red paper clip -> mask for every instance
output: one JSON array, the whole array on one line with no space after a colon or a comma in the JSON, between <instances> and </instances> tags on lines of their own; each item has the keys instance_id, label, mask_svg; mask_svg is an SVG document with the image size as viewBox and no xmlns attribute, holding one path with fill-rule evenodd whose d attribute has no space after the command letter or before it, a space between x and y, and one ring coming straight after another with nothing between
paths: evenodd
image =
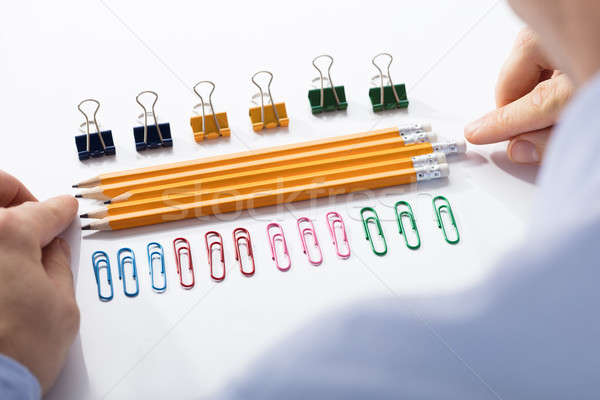
<instances>
[{"instance_id":1,"label":"red paper clip","mask_svg":"<svg viewBox=\"0 0 600 400\"><path fill-rule=\"evenodd\" d=\"M247 277L253 276L255 272L255 263L253 255L253 250L249 232L244 228L236 228L233 232L233 237L235 252L235 259L239 262L240 270L243 275ZM243 267L242 260L240 254L240 241L245 241L247 249L248 256L251 261L251 265L252 267L250 271L246 272Z\"/></svg>"},{"instance_id":2,"label":"red paper clip","mask_svg":"<svg viewBox=\"0 0 600 400\"><path fill-rule=\"evenodd\" d=\"M191 249L189 242L184 238L176 238L173 242L176 264L177 273L179 274L180 278L180 283L183 288L188 289L193 288L195 284L195 280L192 260ZM187 252L187 256L189 265L189 269L191 273L191 283L188 284L184 283L181 268L181 257L183 252Z\"/></svg>"},{"instance_id":3,"label":"red paper clip","mask_svg":"<svg viewBox=\"0 0 600 400\"><path fill-rule=\"evenodd\" d=\"M335 249L336 249L336 253L340 258L345 259L349 258L351 254L350 246L348 240L344 222L340 214L336 212L330 212L326 214L326 218ZM340 243L336 234L336 223L341 229L342 235L341 240L347 248L347 252L343 253L341 248Z\"/></svg>"},{"instance_id":4,"label":"red paper clip","mask_svg":"<svg viewBox=\"0 0 600 400\"><path fill-rule=\"evenodd\" d=\"M223 241L221 236L219 232L214 231L210 231L205 234L205 239L211 278L216 281L220 281L225 280L226 272ZM219 247L220 255L220 261L222 265L223 271L221 276L214 275L213 264L213 247ZM210 237L214 237L215 240L211 241Z\"/></svg>"},{"instance_id":5,"label":"red paper clip","mask_svg":"<svg viewBox=\"0 0 600 400\"><path fill-rule=\"evenodd\" d=\"M322 264L323 260L322 252L320 247L313 223L308 217L302 217L297 220L297 224L303 249L303 251L307 256L310 263L315 266L318 266ZM311 258L311 254L308 250L307 239L306 241L307 236L312 236L314 241L314 246L318 251L318 258L315 259ZM302 224L309 225L306 227L302 228Z\"/></svg>"},{"instance_id":6,"label":"red paper clip","mask_svg":"<svg viewBox=\"0 0 600 400\"><path fill-rule=\"evenodd\" d=\"M285 239L284 232L280 224L276 223L269 223L266 229L271 249L272 254L272 258L275 262L277 268L281 271L288 271L291 267L291 258L288 250L287 243ZM287 267L281 267L278 257L277 258L276 243L278 241L282 243L284 255L287 257L288 261ZM280 231L272 235L271 235L271 228L276 228Z\"/></svg>"}]
</instances>

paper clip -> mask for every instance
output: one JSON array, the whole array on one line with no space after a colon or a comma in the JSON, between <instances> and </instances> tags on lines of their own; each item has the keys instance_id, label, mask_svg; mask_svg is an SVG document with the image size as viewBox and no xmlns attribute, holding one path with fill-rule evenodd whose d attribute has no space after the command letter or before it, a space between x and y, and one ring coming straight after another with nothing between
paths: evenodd
<instances>
[{"instance_id":1,"label":"paper clip","mask_svg":"<svg viewBox=\"0 0 600 400\"><path fill-rule=\"evenodd\" d=\"M117 252L118 265L119 279L123 281L123 286L124 294L128 297L136 297L139 293L139 284L136 265L135 256L133 250L129 248L122 248ZM125 264L127 263L131 264L132 272L132 277L135 282L135 291L128 292L126 283L125 274ZM122 257L123 252L126 254Z\"/></svg>"},{"instance_id":2,"label":"paper clip","mask_svg":"<svg viewBox=\"0 0 600 400\"><path fill-rule=\"evenodd\" d=\"M373 82L378 79L380 82L378 87L374 87L369 90L369 95L374 113L375 112L398 108L407 108L409 104L407 97L405 84L394 85L390 73L390 69L393 59L392 55L388 53L380 53L373 57L372 62L380 74L372 78ZM387 66L387 75L384 74L381 68L376 64L376 59L381 56L385 56L389 57L389 62ZM384 80L387 78L389 85L384 85Z\"/></svg>"},{"instance_id":3,"label":"paper clip","mask_svg":"<svg viewBox=\"0 0 600 400\"><path fill-rule=\"evenodd\" d=\"M253 101L257 98L260 98L260 107L254 107L250 108L249 113L254 132L262 131L265 128L269 129L279 127L287 127L289 124L285 103L275 103L271 93L271 85L273 78L273 74L268 71L259 71L252 76L251 80L254 85L258 87L259 92L252 97ZM265 94L262 87L256 82L255 77L260 74L266 74L269 76L269 80L267 84L267 90ZM268 96L269 103L265 106L265 96Z\"/></svg>"},{"instance_id":4,"label":"paper clip","mask_svg":"<svg viewBox=\"0 0 600 400\"><path fill-rule=\"evenodd\" d=\"M253 250L250 236L249 232L244 228L236 228L233 232L233 237L235 252L235 259L239 262L240 270L243 275L247 277L253 276L255 272L255 263L253 254ZM245 241L248 256L251 262L252 269L249 271L244 270L240 253L240 241Z\"/></svg>"},{"instance_id":5,"label":"paper clip","mask_svg":"<svg viewBox=\"0 0 600 400\"><path fill-rule=\"evenodd\" d=\"M113 155L116 153L111 130L101 131L100 126L97 120L97 114L100 107L99 101L92 99L85 99L77 107L85 118L85 122L80 125L80 129L86 134L76 136L75 141L78 152L78 156L81 161L89 159L91 157L95 158L107 155ZM94 103L96 107L93 112L93 116L91 120L81 106L88 102ZM90 125L93 123L95 130L94 134L90 132Z\"/></svg>"},{"instance_id":6,"label":"paper clip","mask_svg":"<svg viewBox=\"0 0 600 400\"><path fill-rule=\"evenodd\" d=\"M277 268L281 271L288 271L291 267L291 258L288 250L287 243L285 238L283 229L280 224L276 223L271 223L267 225L266 229L271 249L272 257L275 263ZM281 242L282 244L284 255L288 258L288 263L287 267L282 267L280 264L276 249L276 242ZM280 231L271 236L271 228L275 228Z\"/></svg>"},{"instance_id":7,"label":"paper clip","mask_svg":"<svg viewBox=\"0 0 600 400\"><path fill-rule=\"evenodd\" d=\"M113 299L114 292L113 287L112 277L109 258L106 252L102 251L97 251L92 254L92 261L96 282L97 282L98 294L99 299L104 302L107 302ZM101 287L100 278L100 269L106 269L107 282L110 289L110 294L107 296L103 296Z\"/></svg>"},{"instance_id":8,"label":"paper clip","mask_svg":"<svg viewBox=\"0 0 600 400\"><path fill-rule=\"evenodd\" d=\"M328 225L329 230L336 252L337 256L343 259L346 259L350 257L351 253L349 242L348 240L344 222L340 214L336 212L330 212L326 214L326 218ZM338 238L338 236L336 233L336 225L340 228L341 232L341 241ZM342 252L342 247L340 241L347 248L347 252Z\"/></svg>"},{"instance_id":9,"label":"paper clip","mask_svg":"<svg viewBox=\"0 0 600 400\"><path fill-rule=\"evenodd\" d=\"M302 242L303 251L307 256L310 264L317 266L321 265L323 261L322 251L321 250L313 223L308 217L302 217L297 220L297 225L300 236L301 244ZM318 252L318 258L312 258L310 253L308 249L307 240L307 236L312 236L314 242L314 246ZM309 225L303 228L302 225Z\"/></svg>"},{"instance_id":10,"label":"paper clip","mask_svg":"<svg viewBox=\"0 0 600 400\"><path fill-rule=\"evenodd\" d=\"M195 141L200 142L206 139L212 139L222 137L230 137L231 131L228 124L227 112L215 113L212 101L212 95L215 89L215 84L211 81L199 81L193 88L194 92L200 99L200 103L196 104L193 108L195 112L197 108L201 108L201 115L193 116L190 121ZM211 90L208 97L208 105L204 100L203 96L198 91L198 87L202 84L207 84L211 86ZM211 110L207 116L205 108L207 107Z\"/></svg>"},{"instance_id":11,"label":"paper clip","mask_svg":"<svg viewBox=\"0 0 600 400\"><path fill-rule=\"evenodd\" d=\"M165 291L167 286L166 272L165 267L164 256L164 252L162 246L156 242L152 242L147 244L147 253L148 257L149 271L151 278L152 289L159 293ZM164 284L160 287L155 284L154 273L154 262L155 258L159 260L161 269L160 274L164 280Z\"/></svg>"},{"instance_id":12,"label":"paper clip","mask_svg":"<svg viewBox=\"0 0 600 400\"><path fill-rule=\"evenodd\" d=\"M148 149L153 149L161 147L172 147L172 140L170 127L170 123L158 123L158 118L155 111L155 106L158 99L158 94L153 91L141 91L136 97L136 101L144 111L137 117L141 121L143 117L143 126L134 127L133 132L136 149L139 152ZM154 102L153 100L150 112L139 99L145 94L149 94L154 96ZM148 117L152 117L154 121L154 124L148 124Z\"/></svg>"},{"instance_id":13,"label":"paper clip","mask_svg":"<svg viewBox=\"0 0 600 400\"><path fill-rule=\"evenodd\" d=\"M369 207L364 207L360 212L366 236L366 239L370 242L373 253L378 256L383 256L387 254L387 245L383 230L378 216L376 212L373 208ZM369 227L369 223L373 223L377 226L378 234L381 238L383 242L384 249L380 251L377 250L373 241ZM373 215L368 217L365 219L364 213L369 212L373 213Z\"/></svg>"},{"instance_id":14,"label":"paper clip","mask_svg":"<svg viewBox=\"0 0 600 400\"><path fill-rule=\"evenodd\" d=\"M176 270L180 277L180 283L182 287L186 289L190 289L194 287L195 283L195 279L192 260L191 248L189 242L184 238L176 238L173 242L175 258L176 262ZM184 283L182 271L181 266L182 253L187 253L189 267L188 267L191 274L191 283Z\"/></svg>"},{"instance_id":15,"label":"paper clip","mask_svg":"<svg viewBox=\"0 0 600 400\"><path fill-rule=\"evenodd\" d=\"M395 205L395 209L396 217L398 224L399 228L399 232L404 238L406 245L409 249L414 250L419 249L421 245L421 242L419 233L412 208L408 202L404 201L398 201ZM409 219L412 229L416 236L416 244L410 244L407 234L406 229L403 224L403 220L405 217ZM409 210L406 210L399 212L399 206L405 206Z\"/></svg>"},{"instance_id":16,"label":"paper clip","mask_svg":"<svg viewBox=\"0 0 600 400\"><path fill-rule=\"evenodd\" d=\"M446 242L453 245L459 243L460 239L460 236L450 203L444 196L437 196L432 201L436 218L437 220L438 227L442 230L444 238ZM453 226L456 233L456 239L452 240L448 238L446 227L443 221L442 216L442 212L446 212L450 218L450 224ZM436 203L440 201L444 203L438 207Z\"/></svg>"},{"instance_id":17,"label":"paper clip","mask_svg":"<svg viewBox=\"0 0 600 400\"><path fill-rule=\"evenodd\" d=\"M226 276L226 269L225 262L223 241L221 236L219 232L213 231L208 231L205 235L206 248L207 252L211 278L216 281L223 281ZM222 265L223 270L222 275L218 276L214 274L213 263L213 247L219 247L220 257L220 261ZM216 240L211 241L209 238L214 237Z\"/></svg>"},{"instance_id":18,"label":"paper clip","mask_svg":"<svg viewBox=\"0 0 600 400\"><path fill-rule=\"evenodd\" d=\"M317 114L324 112L329 112L339 110L346 110L348 106L346 99L344 86L334 86L331 77L331 69L334 62L333 58L329 55L320 55L313 59L312 64L319 73L320 77L313 79L313 82L320 82L320 89L313 89L308 92L308 96L312 113ZM316 61L321 58L328 58L330 63L327 69L327 78L325 78L321 69L317 66ZM328 81L330 87L325 88L325 81Z\"/></svg>"}]
</instances>

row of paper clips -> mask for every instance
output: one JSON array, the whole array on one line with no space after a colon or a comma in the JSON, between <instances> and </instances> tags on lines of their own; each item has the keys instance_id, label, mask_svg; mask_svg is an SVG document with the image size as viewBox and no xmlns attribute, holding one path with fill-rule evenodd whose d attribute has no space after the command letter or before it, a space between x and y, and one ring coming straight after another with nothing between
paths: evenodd
<instances>
[{"instance_id":1,"label":"row of paper clips","mask_svg":"<svg viewBox=\"0 0 600 400\"><path fill-rule=\"evenodd\" d=\"M398 201L394 206L399 232L404 238L406 246L412 250L418 250L421 246L421 241L414 214L412 208L408 202L404 201ZM454 215L449 201L443 196L437 196L432 200L437 226L442 232L446 242L453 245L459 243L460 236ZM381 223L377 213L372 207L363 207L360 212L363 225L367 240L370 242L373 253L379 256L383 256L387 254L387 244ZM369 225L374 225L381 240L381 245L377 247ZM446 224L443 217L445 213L450 221ZM447 225L451 225L453 232L449 232ZM405 220L408 220L409 228L405 227ZM413 232L413 236L409 238L409 230Z\"/></svg>"},{"instance_id":2,"label":"row of paper clips","mask_svg":"<svg viewBox=\"0 0 600 400\"><path fill-rule=\"evenodd\" d=\"M123 290L126 297L136 297L140 291L135 253L131 248L121 248L117 253L118 278L123 281ZM195 287L195 278L193 266L191 246L187 239L180 237L173 240L176 269L181 285L185 290ZM225 280L226 272L223 238L219 232L210 231L205 234L205 241L211 278L218 282ZM99 299L106 302L113 299L114 292L110 261L107 252L97 251L92 254L92 263L97 286ZM244 228L236 228L233 232L235 258L243 275L247 277L253 276L256 268L252 243L249 232ZM152 289L159 294L167 290L167 283L164 251L162 245L156 242L147 243L147 257ZM283 229L279 223L269 223L266 229L273 260L280 271L288 271L291 267L291 259ZM306 217L301 217L296 221L303 249L310 264L317 266L322 264L323 256L312 220ZM328 212L326 218L337 256L343 259L350 258L350 248L343 219L338 212ZM241 248L245 247L249 265L244 265ZM215 254L222 268L220 272L213 265ZM104 270L107 284L103 286L101 279L101 270ZM185 280L183 271L187 267L189 279ZM129 284L124 273L131 270Z\"/></svg>"}]
</instances>

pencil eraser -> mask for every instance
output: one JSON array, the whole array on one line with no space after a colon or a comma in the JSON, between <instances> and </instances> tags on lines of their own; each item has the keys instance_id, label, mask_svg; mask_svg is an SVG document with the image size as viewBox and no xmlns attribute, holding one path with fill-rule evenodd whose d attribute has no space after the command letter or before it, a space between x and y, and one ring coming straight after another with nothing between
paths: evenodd
<instances>
[{"instance_id":1,"label":"pencil eraser","mask_svg":"<svg viewBox=\"0 0 600 400\"><path fill-rule=\"evenodd\" d=\"M432 124L430 123L424 123L420 124L423 131L427 132L431 132L432 130Z\"/></svg>"},{"instance_id":2,"label":"pencil eraser","mask_svg":"<svg viewBox=\"0 0 600 400\"><path fill-rule=\"evenodd\" d=\"M460 139L456 141L456 145L457 151L458 154L462 154L466 153L467 145L465 140L464 139Z\"/></svg>"},{"instance_id":3,"label":"pencil eraser","mask_svg":"<svg viewBox=\"0 0 600 400\"><path fill-rule=\"evenodd\" d=\"M449 166L446 162L445 164L440 164L439 167L440 174L441 178L444 178L449 176Z\"/></svg>"},{"instance_id":4,"label":"pencil eraser","mask_svg":"<svg viewBox=\"0 0 600 400\"><path fill-rule=\"evenodd\" d=\"M425 133L426 141L429 143L435 143L437 140L437 134L433 132L429 131L426 131Z\"/></svg>"}]
</instances>

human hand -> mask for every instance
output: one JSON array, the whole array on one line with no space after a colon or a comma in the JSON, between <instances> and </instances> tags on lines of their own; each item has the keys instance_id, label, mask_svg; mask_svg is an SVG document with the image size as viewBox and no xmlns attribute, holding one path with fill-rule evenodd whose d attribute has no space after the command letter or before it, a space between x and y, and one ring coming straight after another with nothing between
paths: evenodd
<instances>
[{"instance_id":1,"label":"human hand","mask_svg":"<svg viewBox=\"0 0 600 400\"><path fill-rule=\"evenodd\" d=\"M536 164L541 161L553 127L565 105L572 95L574 88L568 77L555 69L542 52L537 35L527 28L520 33L515 46L501 72L496 89L496 97L497 109L466 126L465 138L474 144L488 144L509 140L507 152L509 157L513 162Z\"/></svg>"},{"instance_id":2,"label":"human hand","mask_svg":"<svg viewBox=\"0 0 600 400\"><path fill-rule=\"evenodd\" d=\"M17 179L0 170L0 353L10 357L27 367L38 379L44 393L52 386L64 364L68 350L76 335L79 325L79 312L74 295L73 277L70 268L70 251L67 243L56 236L66 229L76 215L78 204L72 196L61 196L39 203Z\"/></svg>"}]
</instances>

